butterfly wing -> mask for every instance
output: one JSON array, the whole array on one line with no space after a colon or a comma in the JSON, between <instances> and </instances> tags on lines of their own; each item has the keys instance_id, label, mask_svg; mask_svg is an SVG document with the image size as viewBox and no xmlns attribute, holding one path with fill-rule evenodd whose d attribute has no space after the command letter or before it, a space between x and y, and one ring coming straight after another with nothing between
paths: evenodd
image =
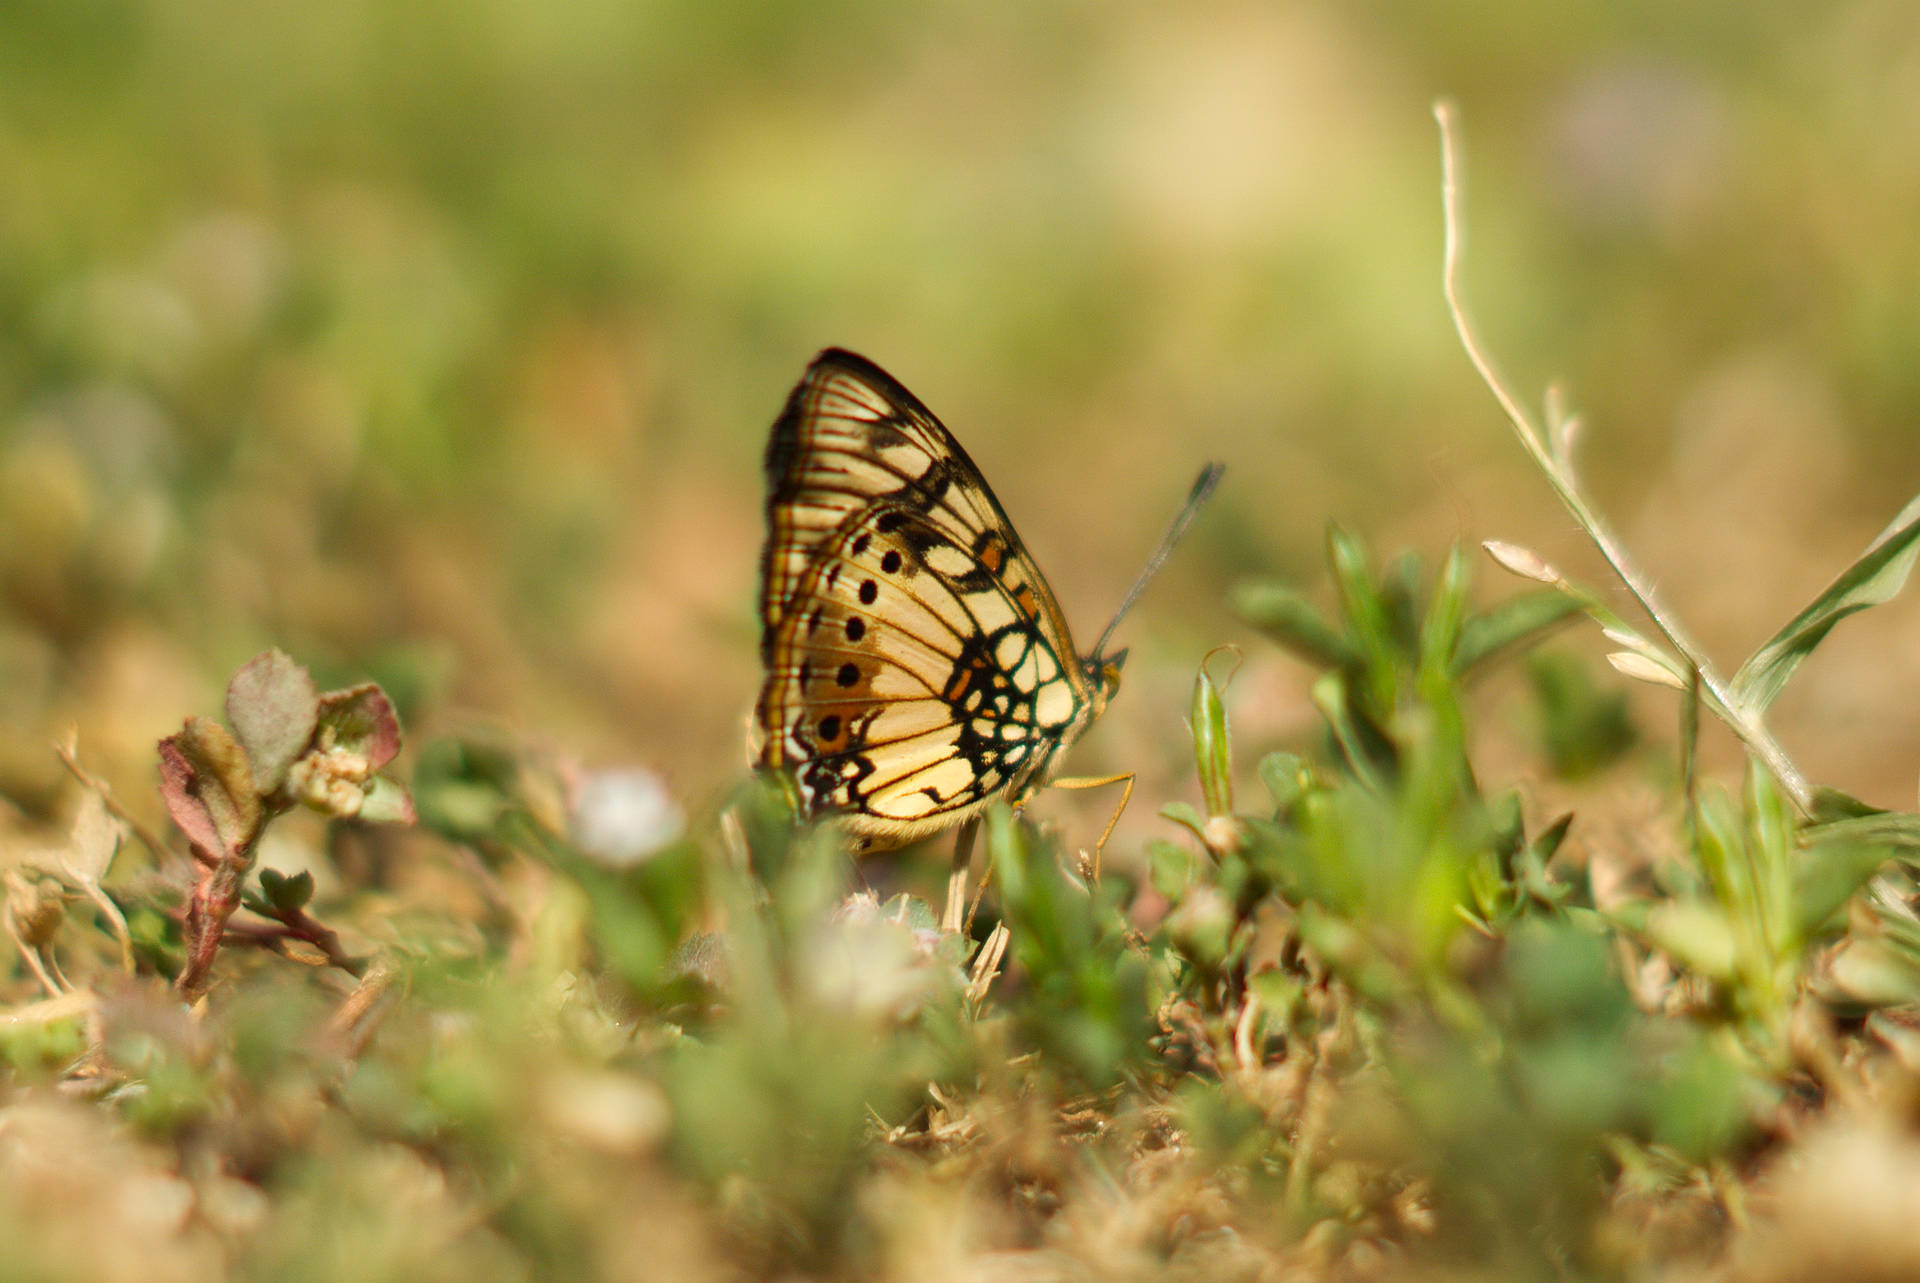
<instances>
[{"instance_id":1,"label":"butterfly wing","mask_svg":"<svg viewBox=\"0 0 1920 1283\"><path fill-rule=\"evenodd\" d=\"M757 713L763 765L792 775L807 814L842 813L866 849L897 845L954 824L1002 794L1020 797L1044 776L1052 757L1096 715L1105 698L1083 671L1052 595L971 461L927 409L875 366L846 352L822 354L790 399L769 444L769 540L763 567L763 650L767 673Z\"/></svg>"},{"instance_id":2,"label":"butterfly wing","mask_svg":"<svg viewBox=\"0 0 1920 1283\"><path fill-rule=\"evenodd\" d=\"M871 361L841 349L828 349L815 358L775 424L767 452L769 534L762 565L762 623L768 640L817 549L852 517L883 498L923 515L998 577L1059 644L1064 655L1073 653L1068 626L1041 574L981 474L953 436L916 397Z\"/></svg>"}]
</instances>

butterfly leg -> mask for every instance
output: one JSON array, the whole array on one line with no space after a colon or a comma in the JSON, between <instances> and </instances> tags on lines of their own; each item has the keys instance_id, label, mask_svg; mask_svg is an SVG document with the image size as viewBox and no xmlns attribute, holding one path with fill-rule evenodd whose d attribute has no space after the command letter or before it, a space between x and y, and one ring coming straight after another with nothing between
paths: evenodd
<instances>
[{"instance_id":1,"label":"butterfly leg","mask_svg":"<svg viewBox=\"0 0 1920 1283\"><path fill-rule=\"evenodd\" d=\"M963 910L966 903L966 888L973 850L979 827L978 819L969 819L960 826L956 839L946 900L940 926L944 933L958 934L963 926Z\"/></svg>"},{"instance_id":2,"label":"butterfly leg","mask_svg":"<svg viewBox=\"0 0 1920 1283\"><path fill-rule=\"evenodd\" d=\"M1118 783L1124 786L1121 799L1108 820L1095 847L1091 871L1091 880L1097 883L1100 875L1101 856L1130 799L1136 775L1130 772L1103 777L1070 777L1051 781L1050 787L1066 789L1090 789Z\"/></svg>"}]
</instances>

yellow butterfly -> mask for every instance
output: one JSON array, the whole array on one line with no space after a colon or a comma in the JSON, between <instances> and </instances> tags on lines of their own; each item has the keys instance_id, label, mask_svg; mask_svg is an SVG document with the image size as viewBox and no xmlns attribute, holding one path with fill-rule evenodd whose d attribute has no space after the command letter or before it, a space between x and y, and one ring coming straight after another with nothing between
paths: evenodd
<instances>
[{"instance_id":1,"label":"yellow butterfly","mask_svg":"<svg viewBox=\"0 0 1920 1283\"><path fill-rule=\"evenodd\" d=\"M1057 756L1098 717L1117 688L1124 652L1105 653L1112 624L1089 655L1079 656L1055 598L981 474L952 435L919 400L870 360L831 348L814 359L774 425L766 456L769 489L761 600L765 677L756 712L762 766L789 779L803 816L842 816L858 853L900 846L960 823L1003 796L1018 806L1046 781ZM1126 610L1220 477L1214 464L1201 474L1191 497L1120 613Z\"/></svg>"}]
</instances>

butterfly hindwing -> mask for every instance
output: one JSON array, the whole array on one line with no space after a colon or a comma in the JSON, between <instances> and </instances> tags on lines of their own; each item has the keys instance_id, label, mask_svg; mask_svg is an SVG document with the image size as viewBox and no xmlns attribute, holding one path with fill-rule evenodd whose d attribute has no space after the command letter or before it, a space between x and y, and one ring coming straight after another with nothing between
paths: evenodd
<instances>
[{"instance_id":1,"label":"butterfly hindwing","mask_svg":"<svg viewBox=\"0 0 1920 1283\"><path fill-rule=\"evenodd\" d=\"M1105 702L1077 658L1057 605L978 471L932 414L869 361L830 351L815 361L778 422L769 449L769 540L763 565L763 648L768 672L758 711L763 765L791 774L808 814L841 813L864 847L895 845L948 826L1000 795L1023 796Z\"/></svg>"},{"instance_id":2,"label":"butterfly hindwing","mask_svg":"<svg viewBox=\"0 0 1920 1283\"><path fill-rule=\"evenodd\" d=\"M1062 658L1002 584L975 562L963 566L958 545L919 515L882 502L851 523L816 554L775 634L772 650L784 660L770 671L760 711L769 765L791 769L809 812L845 812L856 834L899 842L945 826L1003 793L1019 793L1078 728L1089 706L1072 661Z\"/></svg>"}]
</instances>

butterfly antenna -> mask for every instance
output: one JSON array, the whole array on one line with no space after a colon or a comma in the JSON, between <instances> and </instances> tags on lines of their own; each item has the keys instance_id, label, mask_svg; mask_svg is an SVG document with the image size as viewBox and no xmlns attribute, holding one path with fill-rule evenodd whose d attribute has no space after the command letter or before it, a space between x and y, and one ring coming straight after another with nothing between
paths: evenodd
<instances>
[{"instance_id":1,"label":"butterfly antenna","mask_svg":"<svg viewBox=\"0 0 1920 1283\"><path fill-rule=\"evenodd\" d=\"M1224 472L1224 465L1216 462L1207 464L1196 479L1187 498L1091 652L1096 657L1106 654L1106 646L1120 623L1145 589L1146 585L1172 552L1191 524L1201 507L1213 492Z\"/></svg>"}]
</instances>

